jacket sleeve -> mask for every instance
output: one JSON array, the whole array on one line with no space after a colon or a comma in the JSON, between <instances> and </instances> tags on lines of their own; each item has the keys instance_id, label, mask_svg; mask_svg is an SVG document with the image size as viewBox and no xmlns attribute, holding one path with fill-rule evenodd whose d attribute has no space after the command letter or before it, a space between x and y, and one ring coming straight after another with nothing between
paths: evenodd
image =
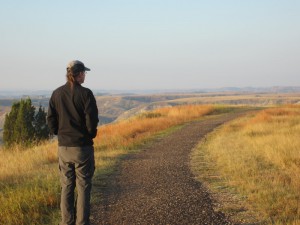
<instances>
[{"instance_id":1,"label":"jacket sleeve","mask_svg":"<svg viewBox=\"0 0 300 225\"><path fill-rule=\"evenodd\" d=\"M50 133L56 135L58 134L58 116L53 99L53 93L49 101L49 103L47 117L47 123L50 130Z\"/></svg>"},{"instance_id":2,"label":"jacket sleeve","mask_svg":"<svg viewBox=\"0 0 300 225\"><path fill-rule=\"evenodd\" d=\"M95 138L97 134L97 128L99 120L98 117L98 110L95 98L92 92L93 91L89 91L88 97L86 102L85 103L85 112L86 126L89 134L91 138Z\"/></svg>"}]
</instances>

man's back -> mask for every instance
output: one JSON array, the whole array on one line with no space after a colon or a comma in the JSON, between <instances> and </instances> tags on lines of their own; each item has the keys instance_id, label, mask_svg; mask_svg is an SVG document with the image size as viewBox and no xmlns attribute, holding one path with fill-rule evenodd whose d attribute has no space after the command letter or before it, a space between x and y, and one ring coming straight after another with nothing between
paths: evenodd
<instances>
[{"instance_id":1,"label":"man's back","mask_svg":"<svg viewBox=\"0 0 300 225\"><path fill-rule=\"evenodd\" d=\"M60 87L54 91L52 95L49 103L48 118L50 118L49 123L49 128L53 133L58 135L59 146L70 146L68 147L80 146L93 145L92 139L96 136L98 120L98 111L95 99L92 92L88 89L83 87L79 84L75 84L72 88L67 82L66 84ZM56 122L57 119L58 125Z\"/></svg>"}]
</instances>

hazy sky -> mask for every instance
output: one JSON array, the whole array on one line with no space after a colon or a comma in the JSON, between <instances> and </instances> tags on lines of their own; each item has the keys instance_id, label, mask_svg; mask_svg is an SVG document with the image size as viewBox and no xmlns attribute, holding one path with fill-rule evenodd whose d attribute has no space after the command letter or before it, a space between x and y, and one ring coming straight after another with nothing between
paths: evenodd
<instances>
[{"instance_id":1,"label":"hazy sky","mask_svg":"<svg viewBox=\"0 0 300 225\"><path fill-rule=\"evenodd\" d=\"M71 60L79 59L92 69L88 74L84 85L92 89L176 89L256 86L300 86L300 0L93 0L64 0L8 1L0 0L0 57L1 73L0 90L14 89L37 90L46 89L51 90L65 83L66 64Z\"/></svg>"}]
</instances>

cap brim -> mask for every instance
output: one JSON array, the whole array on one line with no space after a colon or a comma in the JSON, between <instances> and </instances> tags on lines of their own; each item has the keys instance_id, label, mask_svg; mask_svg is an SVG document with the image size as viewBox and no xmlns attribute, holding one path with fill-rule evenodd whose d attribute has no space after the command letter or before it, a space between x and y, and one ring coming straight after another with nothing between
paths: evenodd
<instances>
[{"instance_id":1,"label":"cap brim","mask_svg":"<svg viewBox=\"0 0 300 225\"><path fill-rule=\"evenodd\" d=\"M91 71L89 68L85 67L85 71Z\"/></svg>"}]
</instances>

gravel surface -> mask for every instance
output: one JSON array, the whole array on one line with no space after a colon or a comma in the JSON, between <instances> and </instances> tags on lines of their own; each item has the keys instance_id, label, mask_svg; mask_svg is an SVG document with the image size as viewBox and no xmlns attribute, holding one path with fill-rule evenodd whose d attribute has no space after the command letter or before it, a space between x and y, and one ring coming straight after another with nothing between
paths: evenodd
<instances>
[{"instance_id":1,"label":"gravel surface","mask_svg":"<svg viewBox=\"0 0 300 225\"><path fill-rule=\"evenodd\" d=\"M169 135L156 141L144 148L141 152L128 156L121 162L117 173L110 177L109 183L103 188L101 188L101 203L92 207L91 224L109 224L113 225L126 224L130 225L139 224L145 225L148 224L199 224L203 225L208 224L213 224L217 225L226 224L232 224L223 213L214 211L212 205L212 200L210 195L206 189L198 182L194 179L189 167L189 155L191 151L204 136L218 126L236 117L239 114L232 114L203 121L193 122Z\"/></svg>"}]
</instances>

